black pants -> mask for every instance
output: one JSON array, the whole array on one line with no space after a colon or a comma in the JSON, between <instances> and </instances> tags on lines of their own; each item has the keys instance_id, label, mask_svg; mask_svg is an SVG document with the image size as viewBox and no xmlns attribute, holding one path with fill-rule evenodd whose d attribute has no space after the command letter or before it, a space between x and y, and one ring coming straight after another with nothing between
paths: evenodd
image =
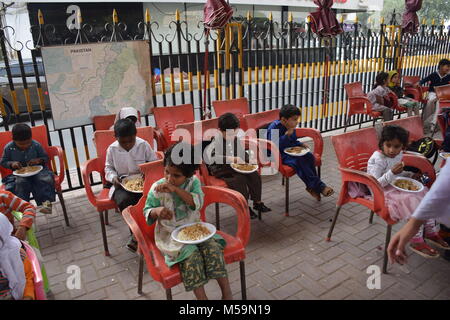
<instances>
[{"instance_id":1,"label":"black pants","mask_svg":"<svg viewBox=\"0 0 450 320\"><path fill-rule=\"evenodd\" d=\"M133 206L137 204L143 195L141 194L129 192L123 189L115 189L114 193L113 194L113 199L116 203L119 208L120 212L121 212L126 208L129 206Z\"/></svg>"},{"instance_id":2,"label":"black pants","mask_svg":"<svg viewBox=\"0 0 450 320\"><path fill-rule=\"evenodd\" d=\"M236 172L231 175L220 178L226 182L228 187L239 192L243 195L245 199L249 199L249 195L253 202L257 202L261 201L262 185L261 178L258 172L254 172L250 174L242 174Z\"/></svg>"}]
</instances>

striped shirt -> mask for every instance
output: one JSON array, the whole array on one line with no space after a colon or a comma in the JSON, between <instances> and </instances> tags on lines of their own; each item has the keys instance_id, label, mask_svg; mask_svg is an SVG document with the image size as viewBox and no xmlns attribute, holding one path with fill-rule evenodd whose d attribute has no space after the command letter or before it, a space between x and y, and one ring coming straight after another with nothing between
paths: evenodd
<instances>
[{"instance_id":1,"label":"striped shirt","mask_svg":"<svg viewBox=\"0 0 450 320\"><path fill-rule=\"evenodd\" d=\"M11 211L17 211L23 213L23 217L20 222L18 226L23 226L28 229L32 226L34 219L36 215L35 207L29 203L16 196L12 193L7 191L0 191L0 212L6 215L10 222L14 225L14 218Z\"/></svg>"}]
</instances>

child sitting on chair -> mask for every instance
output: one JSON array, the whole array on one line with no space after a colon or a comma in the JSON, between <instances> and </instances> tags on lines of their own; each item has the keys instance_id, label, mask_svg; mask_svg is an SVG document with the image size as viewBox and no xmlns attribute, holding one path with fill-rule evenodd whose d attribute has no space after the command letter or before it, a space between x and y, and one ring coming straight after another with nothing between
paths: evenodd
<instances>
[{"instance_id":1,"label":"child sitting on chair","mask_svg":"<svg viewBox=\"0 0 450 320\"><path fill-rule=\"evenodd\" d=\"M141 198L143 194L130 192L122 188L121 181L121 177L141 173L138 165L148 162L153 161L157 159L156 155L147 141L137 137L137 130L135 124L129 119L120 119L114 126L114 132L117 140L108 147L107 151L105 167L105 179L112 184L109 193L109 197L115 201L118 207L121 212L130 205L135 205ZM136 240L131 236L126 246L130 251L136 251L137 247Z\"/></svg>"},{"instance_id":2,"label":"child sitting on chair","mask_svg":"<svg viewBox=\"0 0 450 320\"><path fill-rule=\"evenodd\" d=\"M174 145L167 150L164 157L165 177L153 184L148 195L144 211L145 218L149 225L156 223L155 230L155 241L158 248L165 256L166 264L170 267L178 263L180 268L182 280L187 291L193 290L197 299L202 300L207 299L204 286L210 279L216 279L221 289L223 299L232 299L232 295L227 274L223 252L225 245L225 241L218 233L208 240L197 245L185 245L172 239L171 234L174 229L182 225L201 221L199 212L203 205L204 196L199 179L194 174L199 166L195 164L194 148L181 142ZM186 158L184 154L186 150L190 150L190 157Z\"/></svg>"},{"instance_id":3,"label":"child sitting on chair","mask_svg":"<svg viewBox=\"0 0 450 320\"><path fill-rule=\"evenodd\" d=\"M388 83L388 87L398 98L398 104L401 106L406 107L408 116L412 116L413 112L417 117L420 113L420 102L416 101L411 98L404 95L404 91L400 84L401 84L401 77L396 70L389 71Z\"/></svg>"},{"instance_id":4,"label":"child sitting on chair","mask_svg":"<svg viewBox=\"0 0 450 320\"><path fill-rule=\"evenodd\" d=\"M36 174L28 177L18 176L11 174L3 178L1 182L5 185L5 189L13 193L26 202L30 202L30 193L32 194L38 206L38 211L45 214L51 214L52 210L52 202L54 202L56 194L54 182L54 174L47 166L48 156L40 143L32 139L32 132L30 127L25 124L16 124L12 130L12 141L5 146L0 164L5 168L13 170L17 170L29 166L41 165L44 168Z\"/></svg>"},{"instance_id":5,"label":"child sitting on chair","mask_svg":"<svg viewBox=\"0 0 450 320\"><path fill-rule=\"evenodd\" d=\"M425 187L423 191L414 193L401 191L390 185L396 177L403 176L417 178L418 174L404 171L404 165L402 161L403 151L407 146L409 134L406 130L398 126L387 126L383 128L379 142L380 151L375 151L368 161L367 173L375 177L384 189L384 193L386 205L389 209L390 218L397 221L402 220L409 219L429 189ZM426 258L435 258L439 257L439 253L428 245L424 240L422 228L410 242L410 247L413 251ZM444 249L450 249L450 247L439 235L435 220L431 219L424 223L425 239L434 245ZM349 190L349 194L354 197L351 190Z\"/></svg>"},{"instance_id":6,"label":"child sitting on chair","mask_svg":"<svg viewBox=\"0 0 450 320\"><path fill-rule=\"evenodd\" d=\"M429 85L427 105L425 107L423 111L422 117L424 122L424 130L426 133L433 132L436 124L436 112L437 96L435 92L434 87L442 86L449 84L450 80L450 60L446 59L443 59L439 61L437 70L421 80L415 84L416 88L419 85L423 85L428 82L430 83Z\"/></svg>"},{"instance_id":7,"label":"child sitting on chair","mask_svg":"<svg viewBox=\"0 0 450 320\"><path fill-rule=\"evenodd\" d=\"M318 175L315 166L315 156L310 152L303 156L297 157L289 155L284 152L286 148L298 146L304 146L304 144L299 141L295 131L297 127L300 115L300 109L292 105L289 104L284 106L280 110L280 120L276 120L270 124L267 130L267 136L268 140L271 140L277 136L275 130L279 131L278 132L279 141L272 141L279 147L282 163L295 169L299 177L306 185L306 189L316 200L320 201L321 195L328 197L335 193L333 189L325 185Z\"/></svg>"},{"instance_id":8,"label":"child sitting on chair","mask_svg":"<svg viewBox=\"0 0 450 320\"><path fill-rule=\"evenodd\" d=\"M34 275L31 263L26 254L19 239L10 235L13 231L13 226L5 215L0 214L0 300L35 300L34 285Z\"/></svg>"},{"instance_id":9,"label":"child sitting on chair","mask_svg":"<svg viewBox=\"0 0 450 320\"><path fill-rule=\"evenodd\" d=\"M383 121L388 121L393 119L393 111L390 107L386 106L386 102L385 98L387 99L390 91L388 87L387 88L389 74L385 72L380 72L376 77L376 82L373 87L373 89L367 94L367 98L369 99L373 106L372 110L377 112L381 112L383 117Z\"/></svg>"},{"instance_id":10,"label":"child sitting on chair","mask_svg":"<svg viewBox=\"0 0 450 320\"><path fill-rule=\"evenodd\" d=\"M262 187L261 176L257 171L249 174L240 173L231 168L230 164L244 162L249 163L249 156L244 149L237 135L240 125L239 119L233 113L225 113L219 117L218 122L219 129L221 134L213 138L212 142L206 147L205 152L208 169L212 175L225 181L228 187L241 193L245 199L249 199L249 195L253 201L253 209L262 212L268 212L272 210L261 202ZM250 217L253 219L258 216L249 206Z\"/></svg>"}]
</instances>

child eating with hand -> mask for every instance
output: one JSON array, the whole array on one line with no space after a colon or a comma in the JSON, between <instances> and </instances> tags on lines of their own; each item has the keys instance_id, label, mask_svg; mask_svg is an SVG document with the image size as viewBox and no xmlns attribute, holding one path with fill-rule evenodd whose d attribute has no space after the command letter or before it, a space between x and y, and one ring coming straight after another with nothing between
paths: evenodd
<instances>
[{"instance_id":1,"label":"child eating with hand","mask_svg":"<svg viewBox=\"0 0 450 320\"><path fill-rule=\"evenodd\" d=\"M12 130L12 141L7 144L4 149L0 165L7 169L14 170L18 170L27 166L33 166L40 165L44 168L40 172L32 176L26 177L18 176L11 174L3 178L2 181L6 189L25 201L30 203L30 193L32 194L38 206L38 212L45 214L52 214L52 202L54 202L56 194L54 182L54 174L47 166L48 156L40 143L32 139L32 132L30 127L26 124L16 124Z\"/></svg>"},{"instance_id":2,"label":"child eating with hand","mask_svg":"<svg viewBox=\"0 0 450 320\"><path fill-rule=\"evenodd\" d=\"M270 140L276 136L275 130L278 130L279 141L273 141L279 148L283 164L291 167L295 169L299 177L306 185L306 191L312 195L316 200L320 201L321 195L328 197L335 193L333 189L325 185L318 175L315 166L315 156L310 152L300 157L296 157L287 154L283 151L287 148L305 145L299 141L295 131L297 127L300 115L300 109L290 104L283 106L280 110L280 119L275 121L270 124L267 130L267 139Z\"/></svg>"},{"instance_id":3,"label":"child eating with hand","mask_svg":"<svg viewBox=\"0 0 450 320\"><path fill-rule=\"evenodd\" d=\"M229 113L225 113L219 117L218 122L220 133L213 138L211 143L205 148L205 161L211 174L217 178L225 181L228 187L241 193L245 199L249 199L249 195L253 202L253 209L265 213L271 211L261 200L262 188L261 176L257 171L247 174L237 172L231 168L230 164L235 163L250 163L250 158L244 149L237 135L240 128L240 122L236 115ZM254 219L258 216L249 206L250 217Z\"/></svg>"},{"instance_id":4,"label":"child eating with hand","mask_svg":"<svg viewBox=\"0 0 450 320\"><path fill-rule=\"evenodd\" d=\"M417 174L410 172L404 171L404 165L402 161L403 151L407 147L409 134L406 130L398 126L387 126L383 128L379 142L379 151L375 151L368 161L367 169L367 173L377 179L384 191L386 205L389 209L390 217L394 220L402 220L409 219L429 189L425 187L421 192L412 193L398 190L390 185L396 177L403 176L417 178ZM437 227L434 219L429 219L410 242L410 247L413 251L426 258L435 258L439 257L439 253L428 245L424 240L423 232L426 240L437 246L444 249L450 249L450 246L439 236ZM355 196L350 189L349 193L353 198Z\"/></svg>"},{"instance_id":5,"label":"child eating with hand","mask_svg":"<svg viewBox=\"0 0 450 320\"><path fill-rule=\"evenodd\" d=\"M198 300L206 300L207 298L204 286L210 279L216 279L222 291L222 298L226 300L233 299L227 274L223 252L225 245L225 241L220 235L216 234L206 241L196 245L186 245L171 239L171 232L178 227L189 223L200 222L200 210L203 205L204 196L199 179L194 174L198 167L194 160L194 148L190 145L181 142L174 145L167 150L164 157L165 177L153 184L148 194L143 213L149 225L156 223L155 230L155 241L158 248L165 257L166 264L170 267L179 263L182 280L186 291L193 291ZM183 155L186 150L190 151L189 160Z\"/></svg>"}]
</instances>

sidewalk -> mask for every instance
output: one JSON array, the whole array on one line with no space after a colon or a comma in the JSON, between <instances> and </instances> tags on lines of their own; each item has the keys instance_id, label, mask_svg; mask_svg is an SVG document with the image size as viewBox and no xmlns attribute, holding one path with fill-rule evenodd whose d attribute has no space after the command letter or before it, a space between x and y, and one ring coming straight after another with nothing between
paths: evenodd
<instances>
[{"instance_id":1,"label":"sidewalk","mask_svg":"<svg viewBox=\"0 0 450 320\"><path fill-rule=\"evenodd\" d=\"M450 263L441 258L428 260L416 255L411 255L407 266L389 266L389 275L381 275L381 289L369 290L366 285L368 277L367 268L374 264L381 267L386 226L381 218L375 217L373 225L369 225L369 210L354 203L343 207L330 243L324 241L334 213L336 200L340 187L340 175L330 137L325 137L322 172L323 180L336 190L336 194L319 202L315 201L304 189L304 184L296 177L291 178L290 189L290 217L284 217L284 188L279 174L263 177L263 200L273 211L263 215L263 221L251 220L251 238L247 247L246 270L248 299L450 299ZM123 248L130 232L119 214L110 210L110 225L106 227L111 257L104 257L98 214L88 201L83 189L64 194L72 227L65 227L60 204L55 204L53 216L37 216L37 233L49 278L52 291L51 299L165 299L165 292L160 284L152 280L146 270L144 276L143 296L137 295L138 256ZM69 290L66 285L67 278L71 275L65 272L70 264L81 267L81 289ZM241 299L238 262L227 266L231 285L235 299ZM231 211L221 207L221 227L225 232L234 233L236 229L236 219ZM193 293L186 293L182 284L172 289L174 299L194 299ZM220 291L216 282L209 282L205 288L210 299L220 299ZM214 223L213 205L208 210L208 220ZM397 231L400 226L394 226L393 232Z\"/></svg>"}]
</instances>

